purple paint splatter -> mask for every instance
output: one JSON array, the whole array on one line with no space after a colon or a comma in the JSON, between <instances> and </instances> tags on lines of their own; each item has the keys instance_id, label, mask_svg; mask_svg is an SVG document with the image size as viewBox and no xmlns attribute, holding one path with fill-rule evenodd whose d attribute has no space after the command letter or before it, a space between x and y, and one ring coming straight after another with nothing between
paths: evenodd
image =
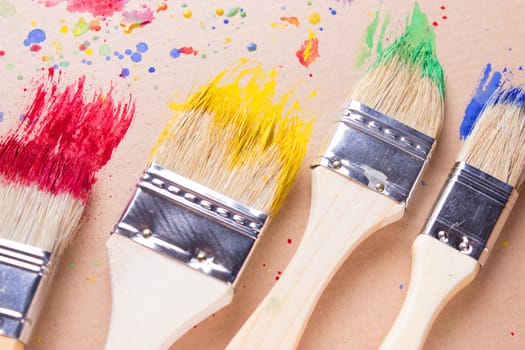
<instances>
[{"instance_id":1,"label":"purple paint splatter","mask_svg":"<svg viewBox=\"0 0 525 350\"><path fill-rule=\"evenodd\" d=\"M488 63L483 72L482 77L478 85L470 102L466 108L461 126L460 127L460 139L465 139L469 136L480 113L483 106L497 88L501 85L502 79L502 73L498 71L492 72L492 65Z\"/></svg>"}]
</instances>

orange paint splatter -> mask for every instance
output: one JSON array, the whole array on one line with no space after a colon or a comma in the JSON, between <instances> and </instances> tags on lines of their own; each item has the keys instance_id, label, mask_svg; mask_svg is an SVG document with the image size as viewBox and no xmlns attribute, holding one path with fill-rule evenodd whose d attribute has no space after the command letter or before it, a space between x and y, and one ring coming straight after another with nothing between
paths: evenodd
<instances>
[{"instance_id":1,"label":"orange paint splatter","mask_svg":"<svg viewBox=\"0 0 525 350\"><path fill-rule=\"evenodd\" d=\"M284 17L284 16L279 19L282 21L284 21L296 26L297 27L299 27L300 23L299 19L296 17Z\"/></svg>"},{"instance_id":2,"label":"orange paint splatter","mask_svg":"<svg viewBox=\"0 0 525 350\"><path fill-rule=\"evenodd\" d=\"M195 57L198 53L198 51L193 49L193 47L182 47L177 50L182 54L189 55L189 54L193 54Z\"/></svg>"},{"instance_id":3,"label":"orange paint splatter","mask_svg":"<svg viewBox=\"0 0 525 350\"><path fill-rule=\"evenodd\" d=\"M156 12L164 11L168 9L168 5L166 3L162 3L158 5Z\"/></svg>"},{"instance_id":4,"label":"orange paint splatter","mask_svg":"<svg viewBox=\"0 0 525 350\"><path fill-rule=\"evenodd\" d=\"M309 38L306 40L304 42L300 49L295 53L300 62L303 66L307 67L315 61L319 57L318 48L318 38L316 38L314 32L310 30Z\"/></svg>"}]
</instances>

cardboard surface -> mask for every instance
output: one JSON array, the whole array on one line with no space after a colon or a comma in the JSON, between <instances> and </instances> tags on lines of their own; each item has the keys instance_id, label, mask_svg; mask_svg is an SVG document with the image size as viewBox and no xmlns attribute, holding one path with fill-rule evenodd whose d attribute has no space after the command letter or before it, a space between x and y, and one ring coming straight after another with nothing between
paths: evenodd
<instances>
[{"instance_id":1,"label":"cardboard surface","mask_svg":"<svg viewBox=\"0 0 525 350\"><path fill-rule=\"evenodd\" d=\"M74 36L74 27L82 16L88 23L94 18L90 13L70 13L65 2L50 8L36 1L12 1L0 1L0 48L5 54L0 56L2 133L17 121L30 96L31 80L41 74L41 68L68 61L64 71L70 79L85 73L94 86L107 86L112 79L122 93L132 92L137 102L137 117L128 134L106 168L101 171L78 235L61 259L56 280L27 350L103 349L111 305L105 243L113 226L117 221L146 162L148 153L170 115L167 105L175 92L179 101L192 87L202 84L243 57L260 61L268 68L278 67L280 87L298 86L298 94L307 94L316 89L316 97L304 103L304 116L316 115L315 127L307 158L285 205L272 222L240 279L232 304L199 324L173 345L171 349L222 349L274 284L279 271L283 271L298 245L308 217L310 182L308 166L334 121L343 102L366 66L356 67L356 60L364 45L364 33L379 9L380 28L387 13L391 15L385 36L387 40L402 32L406 17L413 9L413 2L406 0L364 1L276 1L236 3L232 1L214 2L208 1L166 2L168 8L155 13L152 22L127 34L120 25L122 10L100 22L102 30ZM420 6L432 22L436 21L437 51L446 75L446 119L436 153L402 220L378 232L360 246L342 267L321 298L298 349L377 349L393 322L405 296L410 272L410 246L422 227L463 142L459 139L459 129L465 110L487 64L501 71L505 66L514 72L512 79L517 84L525 81L519 66L525 62L521 31L523 1L440 1L421 0ZM525 263L521 256L524 249L525 203L520 198L486 265L472 284L453 299L441 313L430 333L424 349L523 349L525 345ZM320 57L308 67L301 66L295 54L309 34L310 29L318 36ZM32 51L21 43L34 28L42 28L48 34L39 51ZM140 62L132 62L124 51L146 41L149 48ZM229 9L241 5L247 16L216 16L215 8ZM171 49L186 46L199 50L198 55L182 55L174 60L169 54ZM156 9L161 2L129 2L126 9ZM308 15L319 12L322 21L311 25ZM108 60L99 51L104 42L111 49ZM283 16L299 18L299 26L280 20ZM17 9L14 14L6 15L6 3ZM183 11L189 8L192 12L191 19L184 18ZM123 68L130 69L130 76L119 77ZM256 51L248 51L247 45L252 42L257 44ZM81 48L87 42L92 53ZM156 297L145 295L145 303ZM115 51L125 56L120 60Z\"/></svg>"}]
</instances>

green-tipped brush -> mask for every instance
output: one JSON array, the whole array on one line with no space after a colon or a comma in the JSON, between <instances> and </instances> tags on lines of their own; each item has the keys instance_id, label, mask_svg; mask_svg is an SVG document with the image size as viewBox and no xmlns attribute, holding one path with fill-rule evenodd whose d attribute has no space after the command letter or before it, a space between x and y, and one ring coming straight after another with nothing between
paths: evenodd
<instances>
[{"instance_id":1,"label":"green-tipped brush","mask_svg":"<svg viewBox=\"0 0 525 350\"><path fill-rule=\"evenodd\" d=\"M340 121L316 161L312 173L312 201L309 222L297 252L277 283L230 343L227 349L292 349L296 347L318 299L339 267L357 246L374 232L402 217L408 200L430 156L441 127L444 111L444 86L442 69L436 57L434 32L416 3L411 21L403 35L384 51L357 86L347 107L340 117Z\"/></svg>"}]
</instances>

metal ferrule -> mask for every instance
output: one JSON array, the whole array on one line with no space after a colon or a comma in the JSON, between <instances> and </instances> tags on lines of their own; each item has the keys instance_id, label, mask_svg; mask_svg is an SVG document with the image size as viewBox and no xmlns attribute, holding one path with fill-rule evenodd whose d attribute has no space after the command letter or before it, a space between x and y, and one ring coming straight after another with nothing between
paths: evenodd
<instances>
[{"instance_id":1,"label":"metal ferrule","mask_svg":"<svg viewBox=\"0 0 525 350\"><path fill-rule=\"evenodd\" d=\"M403 203L407 202L430 156L434 143L434 139L400 122L366 106L356 101L351 101L342 113L340 121L322 151L322 156L315 159L312 167L323 166L362 184L399 202Z\"/></svg>"},{"instance_id":2,"label":"metal ferrule","mask_svg":"<svg viewBox=\"0 0 525 350\"><path fill-rule=\"evenodd\" d=\"M145 171L137 186L134 194L119 222L113 232L127 237L139 244L180 261L188 266L228 283L233 283L249 254L267 219L267 215L244 205L208 188L163 168L157 164L151 164Z\"/></svg>"},{"instance_id":3,"label":"metal ferrule","mask_svg":"<svg viewBox=\"0 0 525 350\"><path fill-rule=\"evenodd\" d=\"M24 343L28 342L32 329L43 305L45 293L48 289L51 271L51 253L31 246L8 240L0 239L0 334L9 337L18 339Z\"/></svg>"},{"instance_id":4,"label":"metal ferrule","mask_svg":"<svg viewBox=\"0 0 525 350\"><path fill-rule=\"evenodd\" d=\"M459 251L479 261L482 266L487 258L517 198L517 193L511 186L464 162L457 162L445 185L423 232L435 238Z\"/></svg>"}]
</instances>

